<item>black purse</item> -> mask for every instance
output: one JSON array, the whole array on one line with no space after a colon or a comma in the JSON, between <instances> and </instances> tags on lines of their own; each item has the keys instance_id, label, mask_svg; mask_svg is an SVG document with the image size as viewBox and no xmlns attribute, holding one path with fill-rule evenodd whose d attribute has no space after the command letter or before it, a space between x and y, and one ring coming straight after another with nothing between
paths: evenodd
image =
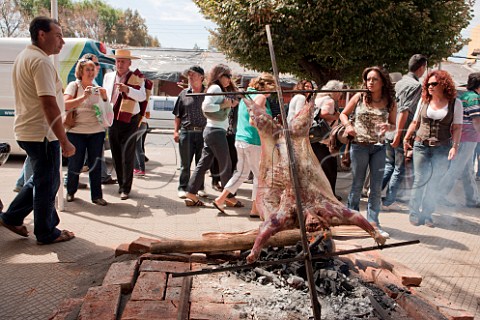
<instances>
[{"instance_id":1,"label":"black purse","mask_svg":"<svg viewBox=\"0 0 480 320\"><path fill-rule=\"evenodd\" d=\"M332 130L329 124L323 119L317 120L319 119L315 119L313 122L311 127L309 131L309 135L310 143L314 143L319 142L328 138L331 131Z\"/></svg>"},{"instance_id":2,"label":"black purse","mask_svg":"<svg viewBox=\"0 0 480 320\"><path fill-rule=\"evenodd\" d=\"M4 164L7 160L9 156L10 152L11 149L9 144L7 143L0 143L0 166Z\"/></svg>"}]
</instances>

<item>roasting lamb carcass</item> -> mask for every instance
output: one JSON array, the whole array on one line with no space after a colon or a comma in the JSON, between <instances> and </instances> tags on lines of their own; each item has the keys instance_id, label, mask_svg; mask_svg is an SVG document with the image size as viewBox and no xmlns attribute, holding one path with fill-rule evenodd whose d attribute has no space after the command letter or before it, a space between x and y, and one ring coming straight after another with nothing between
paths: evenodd
<instances>
[{"instance_id":1,"label":"roasting lamb carcass","mask_svg":"<svg viewBox=\"0 0 480 320\"><path fill-rule=\"evenodd\" d=\"M285 137L283 133L283 127L251 100L245 98L252 120L259 133L261 140L261 159L256 200L256 205L260 216L264 221L261 225L253 247L247 259L249 263L254 262L258 257L263 246L271 236L282 230L298 228L299 224L296 208L295 194L289 172L290 168ZM371 235L378 244L384 244L386 240L358 211L350 210L336 198L324 173L310 145L308 133L313 117L313 103L308 103L292 120L289 127L296 165L300 188L299 192L304 213L306 229L310 232L327 229L331 226L346 225L357 225Z\"/></svg>"}]
</instances>

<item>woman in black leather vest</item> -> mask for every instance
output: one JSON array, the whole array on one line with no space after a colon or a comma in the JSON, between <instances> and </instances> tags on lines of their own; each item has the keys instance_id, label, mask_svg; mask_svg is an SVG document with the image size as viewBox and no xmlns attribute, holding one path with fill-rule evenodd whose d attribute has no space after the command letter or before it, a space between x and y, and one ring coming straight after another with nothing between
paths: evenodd
<instances>
[{"instance_id":1,"label":"woman in black leather vest","mask_svg":"<svg viewBox=\"0 0 480 320\"><path fill-rule=\"evenodd\" d=\"M404 140L404 150L412 149L410 142L414 134L416 135L413 147L414 175L414 180L410 202L410 223L415 226L424 225L434 227L432 214L441 195L439 185L441 178L447 170L449 161L455 157L461 135L461 128L463 120L462 102L456 98L456 91L454 83L449 73L442 70L434 70L428 74L423 83L422 90L422 97L418 105L414 119L410 125Z\"/></svg>"}]
</instances>

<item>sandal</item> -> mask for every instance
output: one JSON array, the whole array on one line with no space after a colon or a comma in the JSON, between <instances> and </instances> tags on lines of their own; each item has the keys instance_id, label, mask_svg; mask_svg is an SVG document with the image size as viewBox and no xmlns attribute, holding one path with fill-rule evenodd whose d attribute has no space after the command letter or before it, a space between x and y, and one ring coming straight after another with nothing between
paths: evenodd
<instances>
[{"instance_id":1,"label":"sandal","mask_svg":"<svg viewBox=\"0 0 480 320\"><path fill-rule=\"evenodd\" d=\"M18 226L10 225L6 224L0 216L0 225L4 226L4 227L20 236L26 237L30 236L29 235L28 231L25 225Z\"/></svg>"},{"instance_id":2,"label":"sandal","mask_svg":"<svg viewBox=\"0 0 480 320\"><path fill-rule=\"evenodd\" d=\"M431 228L434 228L435 226L432 219L430 218L425 218L424 225Z\"/></svg>"},{"instance_id":3,"label":"sandal","mask_svg":"<svg viewBox=\"0 0 480 320\"><path fill-rule=\"evenodd\" d=\"M184 201L187 207L205 207L205 204L200 200L195 200L197 201L188 198L184 200Z\"/></svg>"},{"instance_id":4,"label":"sandal","mask_svg":"<svg viewBox=\"0 0 480 320\"><path fill-rule=\"evenodd\" d=\"M38 245L45 245L57 243L64 242L72 240L75 236L74 233L67 230L62 230L60 234L54 241L47 243L42 242L38 241L37 242Z\"/></svg>"},{"instance_id":5,"label":"sandal","mask_svg":"<svg viewBox=\"0 0 480 320\"><path fill-rule=\"evenodd\" d=\"M243 203L242 202L238 200L234 203L227 199L225 202L226 206L229 207L234 207L239 208L244 207Z\"/></svg>"},{"instance_id":6,"label":"sandal","mask_svg":"<svg viewBox=\"0 0 480 320\"><path fill-rule=\"evenodd\" d=\"M213 201L213 206L222 213L225 214L225 210L216 203L216 201Z\"/></svg>"}]
</instances>

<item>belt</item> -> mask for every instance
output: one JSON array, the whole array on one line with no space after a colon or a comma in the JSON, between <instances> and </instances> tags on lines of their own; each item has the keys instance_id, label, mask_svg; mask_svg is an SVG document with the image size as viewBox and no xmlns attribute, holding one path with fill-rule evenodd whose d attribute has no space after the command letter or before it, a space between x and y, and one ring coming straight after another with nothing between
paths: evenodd
<instances>
[{"instance_id":1,"label":"belt","mask_svg":"<svg viewBox=\"0 0 480 320\"><path fill-rule=\"evenodd\" d=\"M432 140L426 139L427 140L422 140L418 137L415 137L415 141L422 143L425 146L431 147L442 146L447 146L451 143L450 142L449 140L440 141L436 140Z\"/></svg>"},{"instance_id":2,"label":"belt","mask_svg":"<svg viewBox=\"0 0 480 320\"><path fill-rule=\"evenodd\" d=\"M364 146L367 146L375 144L376 143L361 142L355 141L353 141L350 143Z\"/></svg>"},{"instance_id":3,"label":"belt","mask_svg":"<svg viewBox=\"0 0 480 320\"><path fill-rule=\"evenodd\" d=\"M183 128L187 131L195 131L200 132L204 130L204 128L203 127L199 127L192 126L188 127Z\"/></svg>"}]
</instances>

